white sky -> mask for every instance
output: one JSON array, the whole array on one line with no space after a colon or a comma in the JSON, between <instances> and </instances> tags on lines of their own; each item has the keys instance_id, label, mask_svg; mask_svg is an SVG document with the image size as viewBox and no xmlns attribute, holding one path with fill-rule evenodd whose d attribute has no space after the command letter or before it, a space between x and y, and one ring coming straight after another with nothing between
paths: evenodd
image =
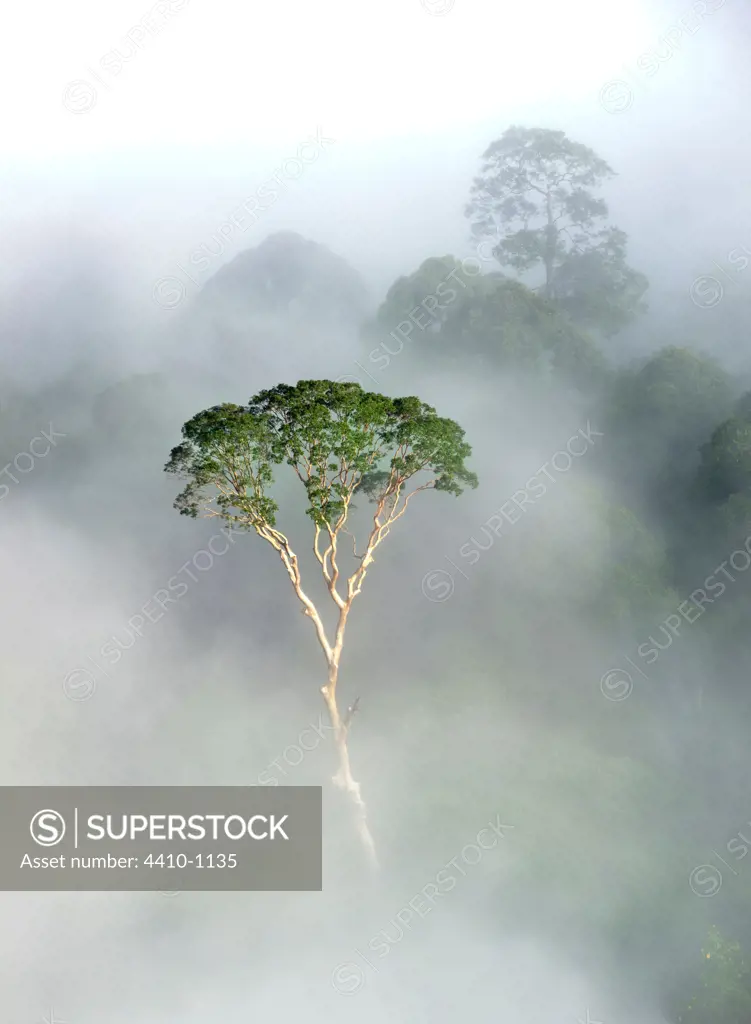
<instances>
[{"instance_id":1,"label":"white sky","mask_svg":"<svg viewBox=\"0 0 751 1024\"><path fill-rule=\"evenodd\" d=\"M117 74L100 68L100 59L116 48L128 54L127 34L157 3L141 0L40 0L6 7L0 44L0 76L4 98L0 139L4 158L33 159L144 147L248 142L275 145L305 137L317 123L340 141L389 138L435 131L487 117L518 103L582 98L652 43L661 26L649 20L641 0L619 3L608 0L521 0L455 0L444 16L430 15L419 0L267 0L163 0L179 10L153 17L161 31L144 37L141 47ZM94 108L73 114L61 102L67 84L82 78L99 90ZM453 0L422 0L434 9L451 5ZM103 85L93 80L91 68L100 75Z\"/></svg>"}]
</instances>

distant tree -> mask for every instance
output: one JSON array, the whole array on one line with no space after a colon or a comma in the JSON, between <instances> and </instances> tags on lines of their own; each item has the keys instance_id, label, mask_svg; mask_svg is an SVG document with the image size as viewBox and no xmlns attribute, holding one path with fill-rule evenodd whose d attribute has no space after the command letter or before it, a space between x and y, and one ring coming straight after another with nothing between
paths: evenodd
<instances>
[{"instance_id":1,"label":"distant tree","mask_svg":"<svg viewBox=\"0 0 751 1024\"><path fill-rule=\"evenodd\" d=\"M199 305L224 320L231 309L242 316L244 325L260 317L284 318L288 315L322 327L338 325L360 326L370 301L365 283L357 272L345 260L324 246L307 239L294 232L282 231L269 236L255 248L242 251L210 277L201 292ZM199 257L208 264L208 257Z\"/></svg>"},{"instance_id":2,"label":"distant tree","mask_svg":"<svg viewBox=\"0 0 751 1024\"><path fill-rule=\"evenodd\" d=\"M521 283L498 272L483 274L468 260L462 261L450 256L426 259L412 274L400 278L392 285L365 334L368 343L380 343L370 351L369 359L375 366L386 364L406 346L414 346L444 359L465 362L467 357L483 360L491 368L512 368L564 377L581 384L594 380L600 381L605 369L605 361L597 345L562 312Z\"/></svg>"},{"instance_id":3,"label":"distant tree","mask_svg":"<svg viewBox=\"0 0 751 1024\"><path fill-rule=\"evenodd\" d=\"M628 266L625 261L627 235L616 228L610 228L605 236L587 251L573 251L561 262L554 276L550 297L557 306L569 313L573 320L584 327L600 331L606 337L610 337L627 326L636 315L646 311L647 307L642 300L648 286L647 277Z\"/></svg>"},{"instance_id":4,"label":"distant tree","mask_svg":"<svg viewBox=\"0 0 751 1024\"><path fill-rule=\"evenodd\" d=\"M260 392L245 406L223 404L200 412L182 427L183 443L173 449L165 469L190 481L174 503L181 514L196 518L201 507L206 516L218 516L242 531L253 530L277 551L305 613L312 621L327 664L327 682L321 689L330 717L340 764L335 782L348 793L357 808L359 834L372 864L377 863L374 843L367 822L365 805L351 771L347 740L352 714L341 715L337 699L338 674L348 616L377 550L416 493L430 489L461 495L463 485L477 487L477 477L464 466L472 450L464 440L464 431L452 420L438 417L434 409L414 397L394 399L363 391L358 384L311 380ZM306 491L308 516L314 525L313 551L338 617L333 635L328 633L316 606L303 588L300 565L289 539L275 526L278 506L268 491L273 482L273 467L284 463L291 467ZM361 555L349 526L354 497L361 492L376 505ZM353 572L343 572L340 545L345 534L351 539Z\"/></svg>"},{"instance_id":5,"label":"distant tree","mask_svg":"<svg viewBox=\"0 0 751 1024\"><path fill-rule=\"evenodd\" d=\"M698 468L700 447L712 430L727 417L732 408L732 381L716 360L683 348L672 346L661 350L637 368L620 371L605 401L603 416L614 445L624 456L618 460L618 476L627 488L634 484L651 497L668 497L680 503L685 502L686 490Z\"/></svg>"},{"instance_id":6,"label":"distant tree","mask_svg":"<svg viewBox=\"0 0 751 1024\"><path fill-rule=\"evenodd\" d=\"M717 427L710 439L701 449L701 463L698 476L701 491L712 504L724 503L733 496L742 496L747 499L751 498L751 391L740 399L732 416Z\"/></svg>"},{"instance_id":7,"label":"distant tree","mask_svg":"<svg viewBox=\"0 0 751 1024\"><path fill-rule=\"evenodd\" d=\"M484 151L481 173L474 181L466 211L475 238L495 242L493 252L500 264L522 274L540 267L544 270L543 296L557 303L582 325L596 327L606 335L612 335L645 308L641 300L649 285L645 277L625 264L626 234L614 226L603 226L609 212L605 201L592 191L615 174L608 164L589 148L568 138L564 132L512 126Z\"/></svg>"},{"instance_id":8,"label":"distant tree","mask_svg":"<svg viewBox=\"0 0 751 1024\"><path fill-rule=\"evenodd\" d=\"M491 279L488 275L488 286L467 308L464 316L458 316L456 326L461 333L461 350L480 352L496 364L530 368L583 388L602 383L607 375L606 362L600 349L588 334L575 325L552 304L517 281L506 278Z\"/></svg>"},{"instance_id":9,"label":"distant tree","mask_svg":"<svg viewBox=\"0 0 751 1024\"><path fill-rule=\"evenodd\" d=\"M669 346L657 352L634 371L624 371L616 383L614 397L619 415L624 424L629 421L635 426L645 425L649 429L657 429L662 438L666 432L679 438L689 429L693 436L700 436L702 431L706 434L707 424L714 426L725 417L732 406L732 390L730 377L714 358L678 346Z\"/></svg>"},{"instance_id":10,"label":"distant tree","mask_svg":"<svg viewBox=\"0 0 751 1024\"><path fill-rule=\"evenodd\" d=\"M625 502L649 523L656 515L670 526L665 533L672 585L681 588L689 585L702 570L708 550L714 550L713 527L707 515L707 501L697 484L701 448L714 429L727 418L733 407L733 381L716 360L685 348L669 346L635 367L619 371L610 390L604 394L600 416L606 438L601 453L604 469Z\"/></svg>"},{"instance_id":11,"label":"distant tree","mask_svg":"<svg viewBox=\"0 0 751 1024\"><path fill-rule=\"evenodd\" d=\"M423 261L413 273L398 278L390 287L375 316L373 326L417 339L425 332L429 336L438 334L443 326L462 308L497 285L500 274L482 275L474 264L471 271L464 269L461 261L452 255L441 257L431 257Z\"/></svg>"}]
</instances>

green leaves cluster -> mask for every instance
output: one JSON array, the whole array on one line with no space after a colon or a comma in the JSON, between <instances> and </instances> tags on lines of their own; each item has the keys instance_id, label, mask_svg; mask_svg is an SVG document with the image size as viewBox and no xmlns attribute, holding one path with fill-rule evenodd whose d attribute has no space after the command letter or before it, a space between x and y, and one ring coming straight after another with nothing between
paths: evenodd
<instances>
[{"instance_id":1,"label":"green leaves cluster","mask_svg":"<svg viewBox=\"0 0 751 1024\"><path fill-rule=\"evenodd\" d=\"M725 502L732 497L741 496L747 499L751 496L751 392L739 399L732 416L719 425L714 431L710 439L701 449L702 460L699 475L700 484L708 500L714 504Z\"/></svg>"},{"instance_id":2,"label":"green leaves cluster","mask_svg":"<svg viewBox=\"0 0 751 1024\"><path fill-rule=\"evenodd\" d=\"M248 527L275 526L278 505L267 493L273 481L273 467L285 463L292 468L305 487L308 501L307 515L320 527L343 522L355 491L361 490L373 500L393 507L407 481L423 472L431 475L426 485L459 496L464 486L477 487L477 477L464 465L472 450L464 440L464 431L452 420L439 417L434 409L415 397L393 398L364 391L357 383L308 380L259 392L246 406L223 404L199 413L183 426L183 443L174 448L165 469L189 480L174 505L183 514L196 518L200 506L213 501L224 518Z\"/></svg>"},{"instance_id":3,"label":"green leaves cluster","mask_svg":"<svg viewBox=\"0 0 751 1024\"><path fill-rule=\"evenodd\" d=\"M481 359L491 368L509 367L546 377L550 374L583 385L600 380L605 370L605 360L595 343L560 310L522 284L499 273L467 275L459 260L452 256L425 260L413 274L401 278L391 287L366 336L376 341L378 328L392 330L392 338L383 340L383 348L393 354L395 327L412 319L426 326L411 334L409 340L426 354L460 362L470 358ZM374 349L370 357L378 356L379 349Z\"/></svg>"}]
</instances>

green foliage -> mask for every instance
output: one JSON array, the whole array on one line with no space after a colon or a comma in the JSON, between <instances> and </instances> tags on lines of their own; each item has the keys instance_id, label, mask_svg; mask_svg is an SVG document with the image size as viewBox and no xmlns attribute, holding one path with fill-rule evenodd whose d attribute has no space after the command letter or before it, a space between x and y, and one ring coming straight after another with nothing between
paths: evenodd
<instances>
[{"instance_id":1,"label":"green foliage","mask_svg":"<svg viewBox=\"0 0 751 1024\"><path fill-rule=\"evenodd\" d=\"M727 407L731 397L730 381L727 374L715 359L675 346L669 346L657 353L634 376L624 375L622 394L628 406L626 413L632 412L635 421L640 423L645 416L652 425L674 424L680 426L689 425L694 418L700 417L705 422Z\"/></svg>"},{"instance_id":2,"label":"green foliage","mask_svg":"<svg viewBox=\"0 0 751 1024\"><path fill-rule=\"evenodd\" d=\"M737 404L734 416L722 423L713 433L709 442L701 447L701 464L698 475L699 485L703 493L712 504L725 503L731 496L742 495L750 497L751 481L751 392L741 398Z\"/></svg>"},{"instance_id":3,"label":"green foliage","mask_svg":"<svg viewBox=\"0 0 751 1024\"><path fill-rule=\"evenodd\" d=\"M544 294L584 328L601 330L606 337L614 334L646 308L641 300L649 285L645 277L625 264L626 234L613 226L600 227L609 214L606 202L591 191L615 175L610 166L589 148L568 138L564 132L512 126L485 150L481 173L474 181L465 214L470 219L474 238L495 241L494 253L500 264L522 274L541 268L545 269Z\"/></svg>"},{"instance_id":4,"label":"green foliage","mask_svg":"<svg viewBox=\"0 0 751 1024\"><path fill-rule=\"evenodd\" d=\"M583 382L600 375L604 368L604 360L596 345L549 303L517 281L496 278L490 280L485 292L464 307L464 316L456 316L455 329L460 334L462 350L473 350L492 357L496 364L532 369Z\"/></svg>"},{"instance_id":5,"label":"green foliage","mask_svg":"<svg viewBox=\"0 0 751 1024\"><path fill-rule=\"evenodd\" d=\"M732 388L730 378L715 360L685 349L672 346L661 350L636 371L624 371L615 379L606 414L607 434L614 439L615 451L624 455L617 468L622 480L629 482L630 465L638 455L637 470L642 486L654 484L656 497L683 500L689 481L693 480L698 464L700 446L712 429L725 418L732 406Z\"/></svg>"},{"instance_id":6,"label":"green foliage","mask_svg":"<svg viewBox=\"0 0 751 1024\"><path fill-rule=\"evenodd\" d=\"M722 937L717 928L712 926L703 950L704 962L696 993L692 997L685 1012L680 1017L681 1024L746 1024L751 1016L751 967L739 943Z\"/></svg>"},{"instance_id":7,"label":"green foliage","mask_svg":"<svg viewBox=\"0 0 751 1024\"><path fill-rule=\"evenodd\" d=\"M605 360L595 343L572 323L569 317L522 284L498 274L467 274L460 261L452 256L427 259L413 274L399 279L390 289L368 333L374 341L378 328L392 333L389 352L399 335L398 326L417 322L423 326L409 333L410 341L444 359L473 359L486 362L492 368L513 368L583 384L602 380L605 373Z\"/></svg>"},{"instance_id":8,"label":"green foliage","mask_svg":"<svg viewBox=\"0 0 751 1024\"><path fill-rule=\"evenodd\" d=\"M625 261L627 235L616 228L612 228L586 251L575 251L568 254L558 267L551 286L551 299L571 316L574 321L586 329L601 330L604 336L610 337L628 325L636 315L646 312L647 308L643 298L649 286L647 278L627 265Z\"/></svg>"},{"instance_id":9,"label":"green foliage","mask_svg":"<svg viewBox=\"0 0 751 1024\"><path fill-rule=\"evenodd\" d=\"M363 391L359 384L312 380L262 391L242 407L228 403L200 412L182 427L184 442L175 448L164 470L186 477L189 482L174 504L182 514L197 517L200 503L214 500L222 517L247 528L274 527L279 505L266 493L273 480L273 467L285 463L292 467L307 491L307 515L321 528L341 520L358 488L375 502L390 501L392 509L405 483L424 471L433 475L425 486L459 495L464 486L477 487L477 477L464 466L471 452L461 428L452 420L438 417L435 410L415 397L393 398Z\"/></svg>"},{"instance_id":10,"label":"green foliage","mask_svg":"<svg viewBox=\"0 0 751 1024\"><path fill-rule=\"evenodd\" d=\"M596 596L595 605L599 615L632 631L640 631L672 612L682 599L669 585L669 561L664 547L631 510L623 506L610 505L606 510L605 521L609 539L610 559L605 568L602 585Z\"/></svg>"},{"instance_id":11,"label":"green foliage","mask_svg":"<svg viewBox=\"0 0 751 1024\"><path fill-rule=\"evenodd\" d=\"M747 530L751 525L751 494L744 493L731 495L727 502L720 510L720 521L729 535L733 535L737 538L742 536L742 531Z\"/></svg>"},{"instance_id":12,"label":"green foliage","mask_svg":"<svg viewBox=\"0 0 751 1024\"><path fill-rule=\"evenodd\" d=\"M427 322L423 330L435 335L452 314L488 290L488 278L481 274L468 274L463 271L461 262L452 255L427 258L414 273L400 278L390 287L383 302L377 311L371 329L376 328L390 332L409 317L410 312L419 311ZM435 297L435 304L425 300Z\"/></svg>"}]
</instances>

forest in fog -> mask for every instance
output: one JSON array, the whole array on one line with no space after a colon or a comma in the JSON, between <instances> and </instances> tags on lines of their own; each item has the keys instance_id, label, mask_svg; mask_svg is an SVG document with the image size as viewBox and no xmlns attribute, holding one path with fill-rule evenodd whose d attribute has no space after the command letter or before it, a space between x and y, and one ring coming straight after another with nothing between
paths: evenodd
<instances>
[{"instance_id":1,"label":"forest in fog","mask_svg":"<svg viewBox=\"0 0 751 1024\"><path fill-rule=\"evenodd\" d=\"M483 0L424 0L357 15L332 0L291 19L289 53L281 43L285 21L255 28L254 60L289 64L269 85L270 109L236 106L243 49L227 28L202 69L207 107L186 56L219 17L175 0L153 40L136 4L117 21L147 28L100 31L65 66L45 144L3 157L5 246L0 296L0 562L5 585L2 720L4 786L323 786L322 892L2 892L2 975L8 1020L65 1024L223 1020L446 1023L462 1018L603 1024L749 1024L751 1004L751 805L748 789L751 712L751 232L745 183L749 13L734 0L654 0L622 13L580 0L567 14L537 3L499 23ZM502 86L493 100L494 34L503 30ZM339 57L328 31L336 22L347 42ZM366 84L378 48L384 81Z\"/></svg>"}]
</instances>

